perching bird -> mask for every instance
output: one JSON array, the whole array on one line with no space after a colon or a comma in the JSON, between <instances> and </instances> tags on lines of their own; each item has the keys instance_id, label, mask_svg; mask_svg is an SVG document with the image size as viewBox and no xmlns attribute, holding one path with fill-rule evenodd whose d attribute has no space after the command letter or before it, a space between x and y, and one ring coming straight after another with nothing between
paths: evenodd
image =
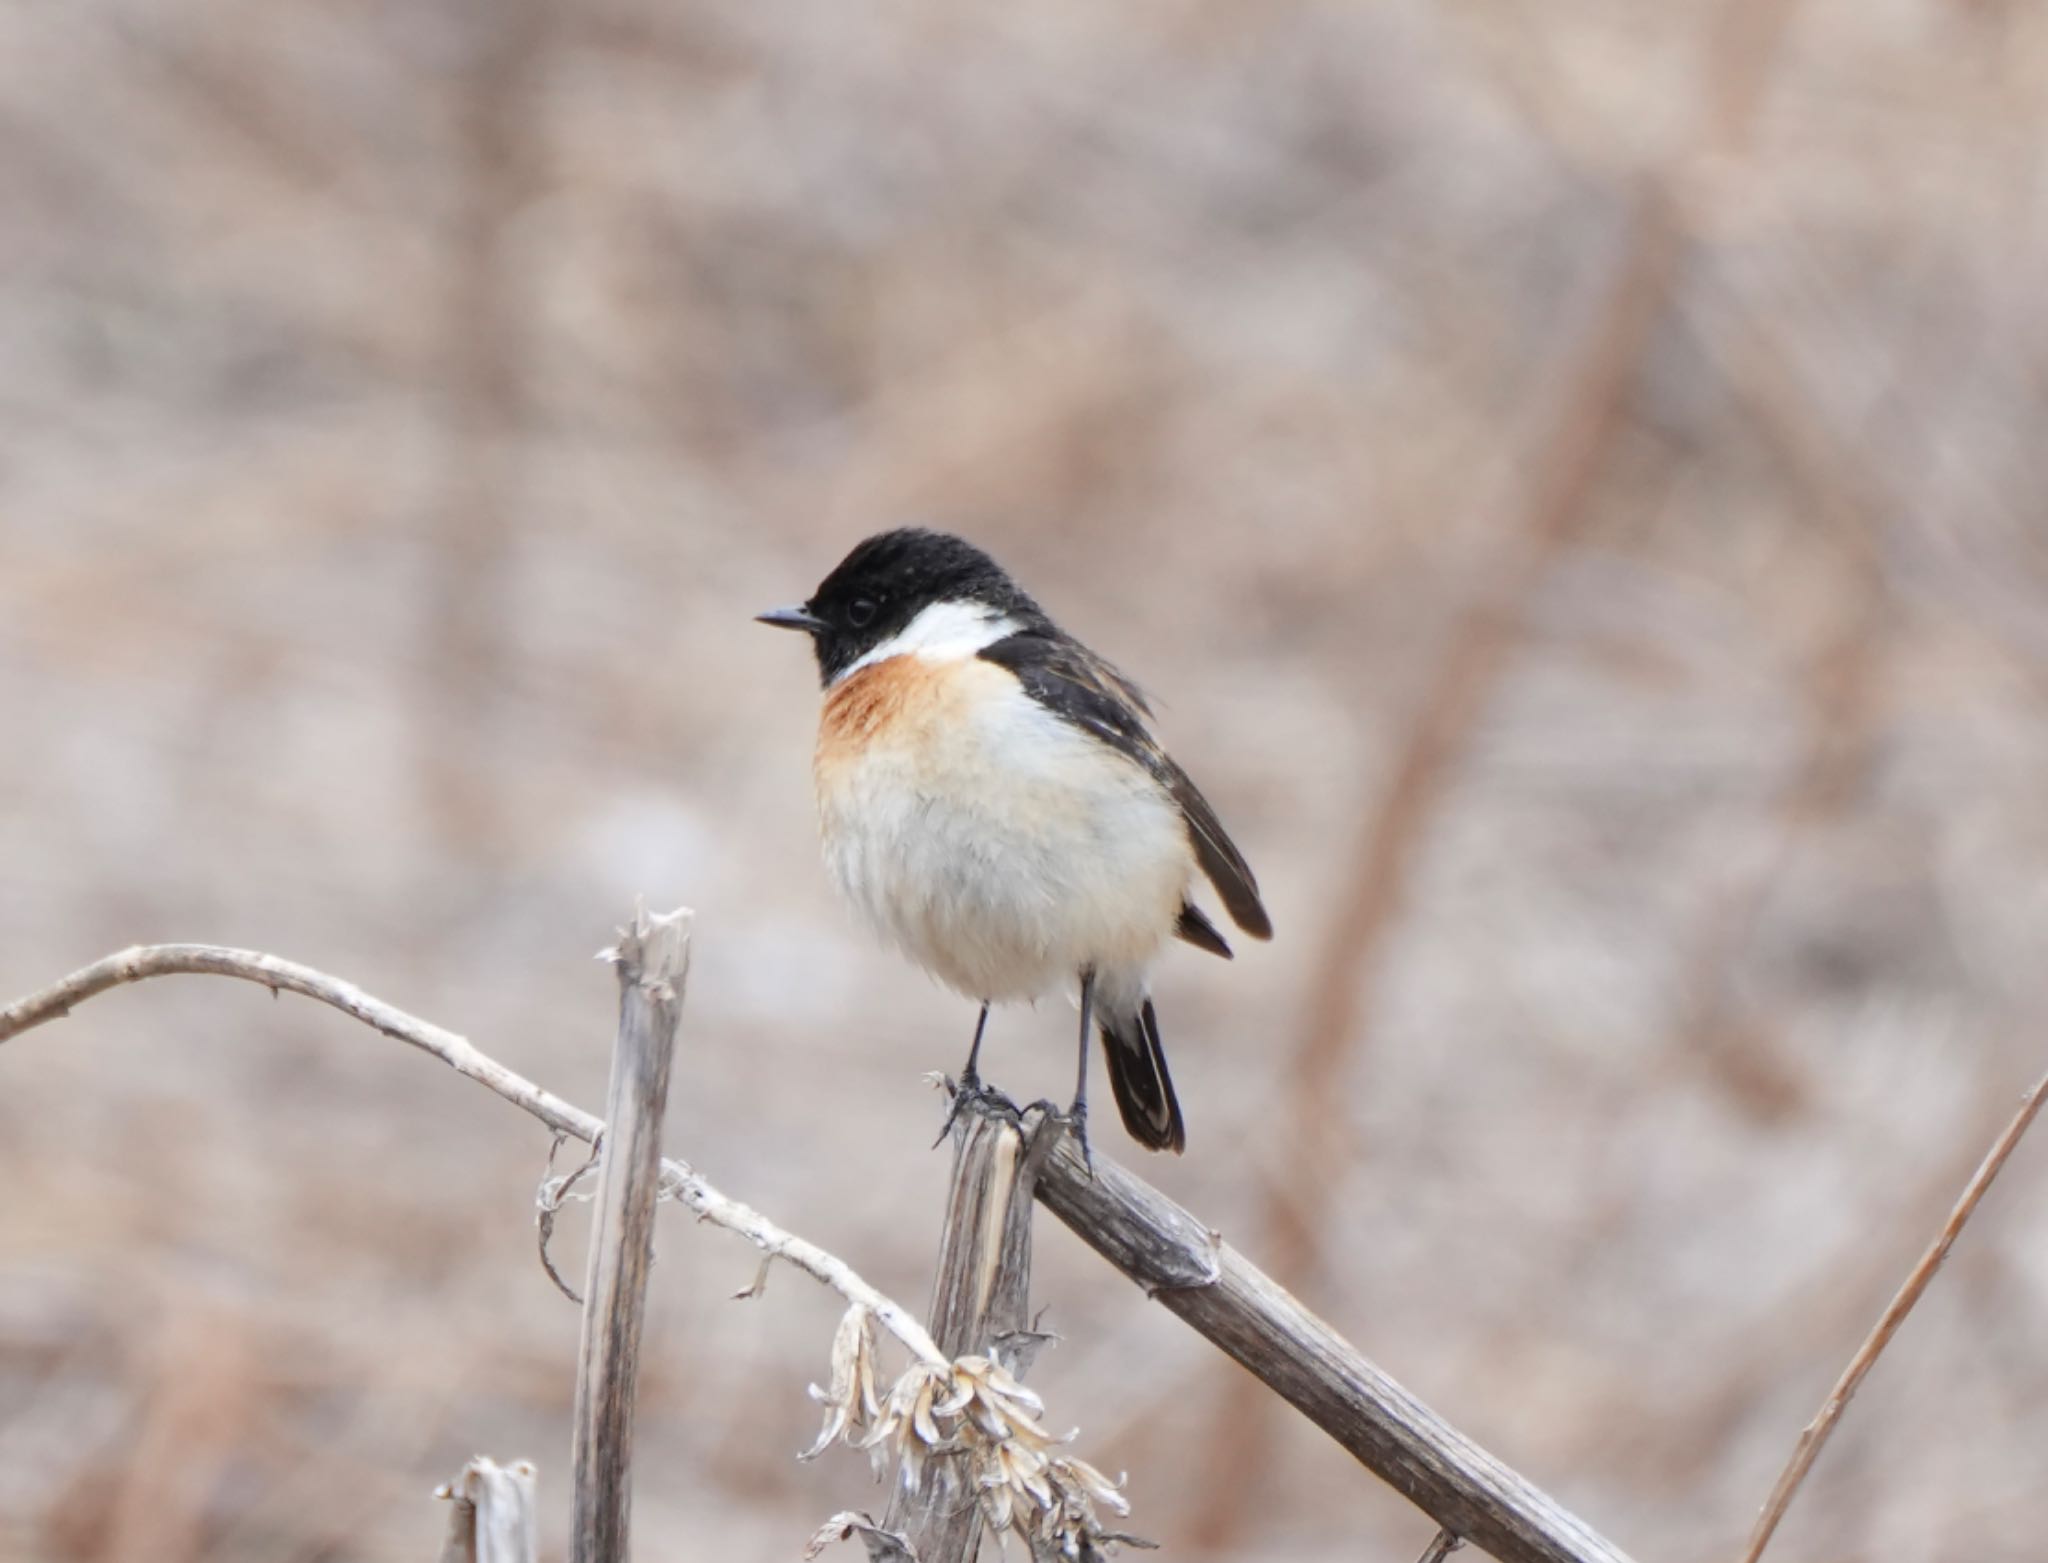
<instances>
[{"instance_id":1,"label":"perching bird","mask_svg":"<svg viewBox=\"0 0 2048 1563\"><path fill-rule=\"evenodd\" d=\"M801 606L770 610L759 621L811 635L825 693L813 766L825 859L838 887L873 929L950 987L982 1004L961 1088L979 1089L978 1057L991 1003L1033 999L1079 982L1079 1076L1068 1118L1084 1150L1090 1018L1099 1016L1113 1094L1130 1135L1149 1148L1182 1151L1186 1136L1147 985L1147 971L1173 936L1227 959L1230 946L1188 896L1197 869L1208 878L1237 927L1267 939L1272 928L1251 870L1192 781L1151 735L1146 698L1115 668L1058 627L992 558L959 537L907 528L862 541Z\"/></svg>"}]
</instances>

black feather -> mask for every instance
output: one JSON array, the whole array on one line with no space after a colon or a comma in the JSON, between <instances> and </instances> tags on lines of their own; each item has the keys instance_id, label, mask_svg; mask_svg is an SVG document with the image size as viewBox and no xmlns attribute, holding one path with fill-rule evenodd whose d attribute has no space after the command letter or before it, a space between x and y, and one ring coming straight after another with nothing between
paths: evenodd
<instances>
[{"instance_id":1,"label":"black feather","mask_svg":"<svg viewBox=\"0 0 2048 1563\"><path fill-rule=\"evenodd\" d=\"M1185 1126L1166 1062L1153 1004L1147 997L1137 1015L1105 1018L1100 1027L1113 1095L1128 1133L1147 1149L1183 1152L1186 1143Z\"/></svg>"},{"instance_id":2,"label":"black feather","mask_svg":"<svg viewBox=\"0 0 2048 1563\"><path fill-rule=\"evenodd\" d=\"M1232 959L1232 950L1221 934L1200 910L1190 902L1183 902L1175 928L1176 936L1191 945L1225 959Z\"/></svg>"},{"instance_id":3,"label":"black feather","mask_svg":"<svg viewBox=\"0 0 2048 1563\"><path fill-rule=\"evenodd\" d=\"M1184 771L1174 761L1161 755L1169 774L1165 779L1186 820L1198 862L1238 927L1256 939L1269 940L1273 932L1271 921L1263 905L1253 871L1230 839L1213 809Z\"/></svg>"},{"instance_id":4,"label":"black feather","mask_svg":"<svg viewBox=\"0 0 2048 1563\"><path fill-rule=\"evenodd\" d=\"M1051 627L1040 608L989 555L960 537L919 528L904 528L871 536L856 546L819 586L805 604L822 683L828 685L859 658L904 630L924 609L937 602L974 602L1030 628Z\"/></svg>"}]
</instances>

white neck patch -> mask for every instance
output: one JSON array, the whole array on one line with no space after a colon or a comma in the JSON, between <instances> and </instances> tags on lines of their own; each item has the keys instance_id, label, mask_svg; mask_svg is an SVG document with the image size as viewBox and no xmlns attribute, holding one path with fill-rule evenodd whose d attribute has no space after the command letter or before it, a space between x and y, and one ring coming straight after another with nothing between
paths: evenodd
<instances>
[{"instance_id":1,"label":"white neck patch","mask_svg":"<svg viewBox=\"0 0 2048 1563\"><path fill-rule=\"evenodd\" d=\"M835 684L860 669L904 654L934 661L964 660L1014 633L1020 626L1016 620L985 604L969 601L941 601L923 608L906 627L853 662L833 680Z\"/></svg>"}]
</instances>

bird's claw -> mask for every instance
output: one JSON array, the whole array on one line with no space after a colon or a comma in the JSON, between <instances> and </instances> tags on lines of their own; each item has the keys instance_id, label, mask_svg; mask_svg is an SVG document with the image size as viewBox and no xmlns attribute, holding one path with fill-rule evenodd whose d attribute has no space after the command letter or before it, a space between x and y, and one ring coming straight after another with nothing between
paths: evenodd
<instances>
[{"instance_id":1,"label":"bird's claw","mask_svg":"<svg viewBox=\"0 0 2048 1563\"><path fill-rule=\"evenodd\" d=\"M949 1079L946 1083L951 1094L951 1099L940 1133L933 1143L933 1149L944 1143L952 1132L962 1113L969 1105L1006 1108L1014 1111L1014 1107L1003 1093L985 1084L977 1073L964 1074L956 1084Z\"/></svg>"},{"instance_id":2,"label":"bird's claw","mask_svg":"<svg viewBox=\"0 0 2048 1563\"><path fill-rule=\"evenodd\" d=\"M1095 1177L1090 1143L1087 1134L1087 1105L1085 1100L1078 1100L1062 1111L1049 1102L1039 1103L1050 1120L1057 1122L1073 1137L1090 1181Z\"/></svg>"},{"instance_id":3,"label":"bird's claw","mask_svg":"<svg viewBox=\"0 0 2048 1563\"><path fill-rule=\"evenodd\" d=\"M1023 1114L1038 1113L1043 1123L1057 1125L1065 1132L1073 1136L1091 1181L1094 1175L1091 1151L1086 1132L1087 1111L1085 1101L1063 1108L1048 1098L1040 1098L1021 1110Z\"/></svg>"}]
</instances>

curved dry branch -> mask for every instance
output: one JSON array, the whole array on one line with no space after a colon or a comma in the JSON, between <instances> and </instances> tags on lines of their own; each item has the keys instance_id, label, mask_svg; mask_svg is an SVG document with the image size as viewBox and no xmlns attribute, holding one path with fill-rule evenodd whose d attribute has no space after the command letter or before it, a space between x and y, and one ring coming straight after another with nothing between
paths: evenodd
<instances>
[{"instance_id":1,"label":"curved dry branch","mask_svg":"<svg viewBox=\"0 0 2048 1563\"><path fill-rule=\"evenodd\" d=\"M495 1061L462 1036L389 1005L350 982L267 953L203 944L135 946L108 956L0 1011L0 1043L69 1013L79 1003L118 986L169 975L211 975L253 982L276 993L291 992L334 1007L384 1034L426 1052L565 1135L592 1144L604 1126L601 1120ZM943 1368L951 1365L916 1316L877 1290L835 1255L786 1231L750 1207L724 1195L684 1162L663 1158L661 1192L694 1212L701 1220L741 1236L772 1259L785 1261L871 1313L893 1337L922 1362Z\"/></svg>"},{"instance_id":2,"label":"curved dry branch","mask_svg":"<svg viewBox=\"0 0 2048 1563\"><path fill-rule=\"evenodd\" d=\"M1041 1164L1035 1196L1090 1245L1445 1527L1507 1563L1628 1563L1627 1555L1433 1413L1201 1223L1129 1172L1099 1157L1092 1172L1064 1136ZM465 1038L398 1010L340 979L263 953L203 945L160 945L123 950L0 1012L0 1044L122 983L175 974L225 975L314 998L445 1062L564 1134L592 1143L604 1124L484 1055ZM868 1409L865 1331L880 1324L919 1360L901 1382L912 1390L989 1370L979 1358L950 1362L918 1319L870 1286L842 1261L722 1194L682 1162L663 1159L661 1190L709 1222L745 1237L771 1259L783 1259L833 1289L852 1305L841 1332L853 1344L835 1347L835 1380L819 1450L852 1429L854 1408ZM858 1439L866 1447L885 1437L896 1413L876 1403L876 1426ZM1093 1498L1109 1503L1115 1491L1100 1480Z\"/></svg>"}]
</instances>

